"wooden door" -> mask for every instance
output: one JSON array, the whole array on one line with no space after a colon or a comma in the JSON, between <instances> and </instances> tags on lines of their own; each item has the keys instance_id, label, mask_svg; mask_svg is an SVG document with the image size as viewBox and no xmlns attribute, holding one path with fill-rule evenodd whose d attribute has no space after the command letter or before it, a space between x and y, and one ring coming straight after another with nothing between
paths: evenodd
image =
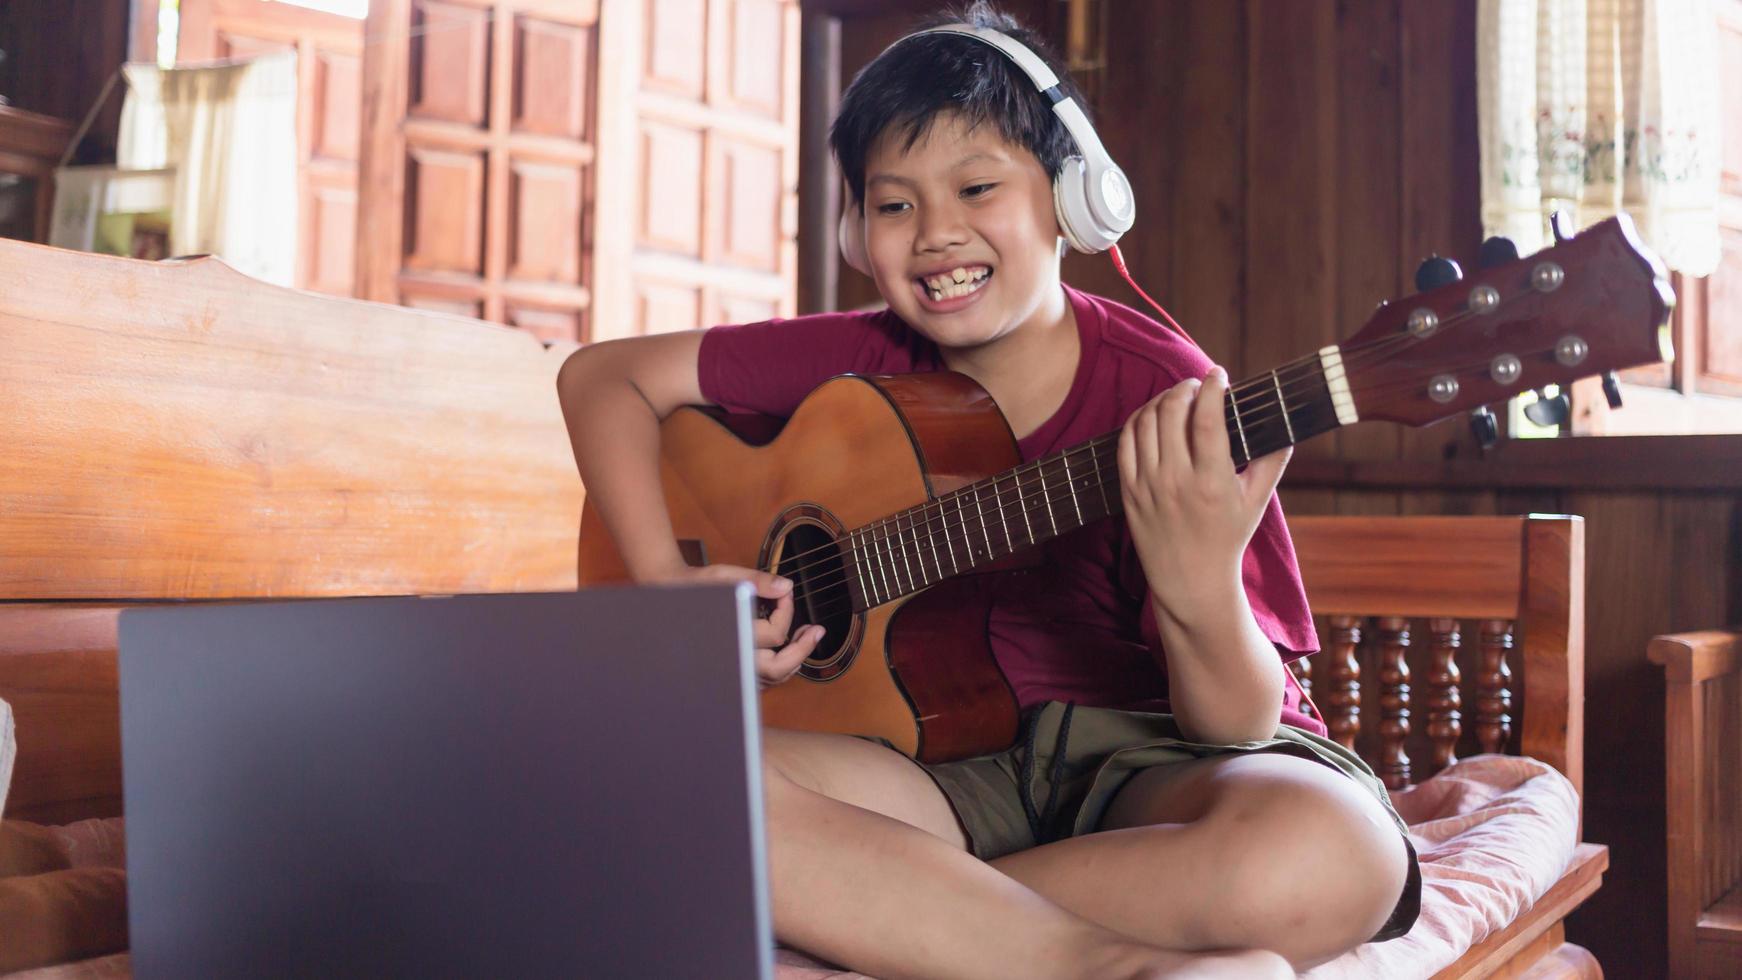
<instances>
[{"instance_id":1,"label":"wooden door","mask_svg":"<svg viewBox=\"0 0 1742 980\"><path fill-rule=\"evenodd\" d=\"M358 163L363 21L267 0L181 0L177 61L184 64L294 49L298 57L299 254L295 285L347 297L353 294L358 196Z\"/></svg>"},{"instance_id":2,"label":"wooden door","mask_svg":"<svg viewBox=\"0 0 1742 980\"><path fill-rule=\"evenodd\" d=\"M598 4L594 0L374 0L367 23L371 43L365 57L361 204L357 267L361 297L513 324L549 339L582 339L591 308L590 220L595 150L594 97Z\"/></svg>"},{"instance_id":3,"label":"wooden door","mask_svg":"<svg viewBox=\"0 0 1742 980\"><path fill-rule=\"evenodd\" d=\"M799 7L796 0L603 0L599 95L600 147L597 223L598 314L592 340L791 315L796 309Z\"/></svg>"}]
</instances>

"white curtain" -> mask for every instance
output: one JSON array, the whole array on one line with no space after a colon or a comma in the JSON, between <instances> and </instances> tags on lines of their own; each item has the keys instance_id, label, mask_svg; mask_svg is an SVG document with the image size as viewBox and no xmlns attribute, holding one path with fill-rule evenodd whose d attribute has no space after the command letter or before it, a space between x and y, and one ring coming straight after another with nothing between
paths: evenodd
<instances>
[{"instance_id":1,"label":"white curtain","mask_svg":"<svg viewBox=\"0 0 1742 980\"><path fill-rule=\"evenodd\" d=\"M128 90L122 113L118 147L118 166L128 169L174 168L175 176L170 248L173 254L213 253L238 270L267 281L289 286L295 281L298 223L295 53L288 52L230 64L166 69L147 64L128 64L124 69Z\"/></svg>"},{"instance_id":2,"label":"white curtain","mask_svg":"<svg viewBox=\"0 0 1742 980\"><path fill-rule=\"evenodd\" d=\"M1558 209L1583 227L1623 210L1631 215L1646 240L1671 268L1692 276L1710 275L1721 257L1717 218L1720 159L1716 10L1712 0L1478 0L1478 96L1484 233L1510 236L1525 254L1547 243L1547 216Z\"/></svg>"}]
</instances>

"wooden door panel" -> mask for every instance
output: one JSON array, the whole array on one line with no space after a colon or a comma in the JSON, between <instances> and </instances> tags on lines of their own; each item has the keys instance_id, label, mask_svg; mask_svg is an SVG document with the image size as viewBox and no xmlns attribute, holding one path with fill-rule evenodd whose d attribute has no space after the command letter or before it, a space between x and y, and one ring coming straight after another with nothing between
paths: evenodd
<instances>
[{"instance_id":1,"label":"wooden door panel","mask_svg":"<svg viewBox=\"0 0 1742 980\"><path fill-rule=\"evenodd\" d=\"M699 99L703 97L706 77L707 0L646 0L648 29L645 34L643 90L663 92L684 98Z\"/></svg>"},{"instance_id":2,"label":"wooden door panel","mask_svg":"<svg viewBox=\"0 0 1742 980\"><path fill-rule=\"evenodd\" d=\"M512 163L509 278L580 284L582 263L582 197L585 170L577 166L521 160Z\"/></svg>"},{"instance_id":3,"label":"wooden door panel","mask_svg":"<svg viewBox=\"0 0 1742 980\"><path fill-rule=\"evenodd\" d=\"M405 202L406 226L404 265L407 269L431 270L482 275L485 162L483 155L417 146L408 155Z\"/></svg>"},{"instance_id":4,"label":"wooden door panel","mask_svg":"<svg viewBox=\"0 0 1742 980\"><path fill-rule=\"evenodd\" d=\"M639 191L642 203L637 244L645 248L697 257L701 257L704 144L702 131L648 119L642 124L641 146L642 176Z\"/></svg>"},{"instance_id":5,"label":"wooden door panel","mask_svg":"<svg viewBox=\"0 0 1742 980\"><path fill-rule=\"evenodd\" d=\"M312 199L302 208L307 218L302 245L307 288L336 295L351 295L354 283L354 245L356 228L357 194L353 175L351 180L323 178L312 182Z\"/></svg>"},{"instance_id":6,"label":"wooden door panel","mask_svg":"<svg viewBox=\"0 0 1742 980\"><path fill-rule=\"evenodd\" d=\"M1708 391L1723 384L1742 393L1742 227L1721 226L1720 233L1723 244L1723 254L1719 268L1710 278L1707 289L1701 357L1702 376L1699 387Z\"/></svg>"},{"instance_id":7,"label":"wooden door panel","mask_svg":"<svg viewBox=\"0 0 1742 980\"><path fill-rule=\"evenodd\" d=\"M317 50L313 59L318 115L313 127L313 156L324 160L345 161L354 165L358 155L361 98L361 58L355 54Z\"/></svg>"},{"instance_id":8,"label":"wooden door panel","mask_svg":"<svg viewBox=\"0 0 1742 980\"><path fill-rule=\"evenodd\" d=\"M637 333L650 334L692 329L700 322L702 316L701 287L682 283L665 282L643 278L637 284L638 302Z\"/></svg>"},{"instance_id":9,"label":"wooden door panel","mask_svg":"<svg viewBox=\"0 0 1742 980\"><path fill-rule=\"evenodd\" d=\"M413 5L408 116L475 126L484 126L489 95L488 70L491 26L490 11L443 0L419 0Z\"/></svg>"},{"instance_id":10,"label":"wooden door panel","mask_svg":"<svg viewBox=\"0 0 1742 980\"><path fill-rule=\"evenodd\" d=\"M714 69L710 82L710 104L750 112L780 120L785 108L784 72L798 68L770 54L783 48L783 32L787 29L784 5L780 0L715 0L721 9L718 21L722 28L714 32L716 42L712 62Z\"/></svg>"},{"instance_id":11,"label":"wooden door panel","mask_svg":"<svg viewBox=\"0 0 1742 980\"><path fill-rule=\"evenodd\" d=\"M782 241L791 237L782 230L784 187L770 176L782 173L782 149L720 134L712 140L710 166L718 175L717 184L711 184L710 202L718 208L719 218L714 224L721 236L713 251L720 261L734 266L776 272L780 269Z\"/></svg>"},{"instance_id":12,"label":"wooden door panel","mask_svg":"<svg viewBox=\"0 0 1742 980\"><path fill-rule=\"evenodd\" d=\"M513 128L518 131L581 141L590 138L588 123L593 96L591 89L593 31L591 26L563 24L523 15L516 18L516 38Z\"/></svg>"}]
</instances>

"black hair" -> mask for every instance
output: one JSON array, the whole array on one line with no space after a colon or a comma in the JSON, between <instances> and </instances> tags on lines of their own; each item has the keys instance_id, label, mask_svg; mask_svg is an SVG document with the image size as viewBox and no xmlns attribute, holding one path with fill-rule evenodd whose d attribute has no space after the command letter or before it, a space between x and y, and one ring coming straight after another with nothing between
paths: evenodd
<instances>
[{"instance_id":1,"label":"black hair","mask_svg":"<svg viewBox=\"0 0 1742 980\"><path fill-rule=\"evenodd\" d=\"M863 208L866 161L874 144L887 131L898 131L907 150L924 137L940 112L956 112L970 129L992 123L1007 142L1029 149L1052 178L1077 150L1071 136L1029 76L1002 52L974 38L948 34L936 34L907 39L882 53L859 72L844 93L829 135L830 145L851 190L854 204ZM1030 49L1060 78L1060 93L1083 105L1083 97L1039 36L985 0L974 0L964 6L951 7L921 24L920 29L958 23L999 30Z\"/></svg>"}]
</instances>

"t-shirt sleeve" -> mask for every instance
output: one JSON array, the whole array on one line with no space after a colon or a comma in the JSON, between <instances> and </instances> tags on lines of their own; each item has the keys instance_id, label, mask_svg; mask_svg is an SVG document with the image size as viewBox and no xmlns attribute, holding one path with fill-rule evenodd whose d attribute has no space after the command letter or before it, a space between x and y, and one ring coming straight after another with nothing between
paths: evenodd
<instances>
[{"instance_id":1,"label":"t-shirt sleeve","mask_svg":"<svg viewBox=\"0 0 1742 980\"><path fill-rule=\"evenodd\" d=\"M928 368L925 344L888 310L869 313L833 313L714 327L704 333L698 356L699 386L705 400L730 412L753 413L790 417L805 397L822 382L841 374L904 374Z\"/></svg>"}]
</instances>

